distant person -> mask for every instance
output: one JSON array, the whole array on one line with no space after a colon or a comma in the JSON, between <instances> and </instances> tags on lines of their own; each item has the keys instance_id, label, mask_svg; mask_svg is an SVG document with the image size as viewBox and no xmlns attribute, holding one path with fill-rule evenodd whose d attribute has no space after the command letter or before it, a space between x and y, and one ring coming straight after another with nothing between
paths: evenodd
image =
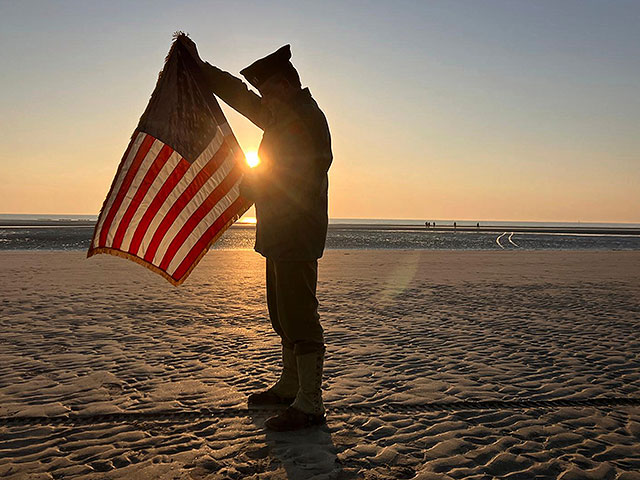
<instances>
[{"instance_id":1,"label":"distant person","mask_svg":"<svg viewBox=\"0 0 640 480\"><path fill-rule=\"evenodd\" d=\"M479 221L476 225L477 230L481 229L480 228Z\"/></svg>"},{"instance_id":2,"label":"distant person","mask_svg":"<svg viewBox=\"0 0 640 480\"><path fill-rule=\"evenodd\" d=\"M244 177L241 187L241 195L255 203L257 221L255 250L266 257L266 278L267 304L272 326L281 339L283 369L277 382L267 390L251 394L248 399L249 406L290 405L283 412L266 420L265 426L271 430L288 431L324 424L326 420L321 388L325 347L322 327L319 320L316 294L318 263L325 247L328 222L327 202L328 180L327 174L332 161L331 138L326 118L307 88L302 88L298 73L290 61L290 46L286 45L240 71L247 81L259 91L260 96L250 90L242 80L200 59L195 44L191 42L191 50L207 80L212 92L264 131L259 150L260 164Z\"/></svg>"},{"instance_id":3,"label":"distant person","mask_svg":"<svg viewBox=\"0 0 640 480\"><path fill-rule=\"evenodd\" d=\"M454 231L458 230L457 229L457 225L456 222L453 222Z\"/></svg>"}]
</instances>

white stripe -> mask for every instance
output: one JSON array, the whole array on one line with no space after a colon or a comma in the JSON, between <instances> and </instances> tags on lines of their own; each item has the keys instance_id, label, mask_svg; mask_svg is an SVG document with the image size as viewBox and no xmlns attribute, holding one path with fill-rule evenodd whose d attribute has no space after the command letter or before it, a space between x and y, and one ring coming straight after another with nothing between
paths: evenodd
<instances>
[{"instance_id":1,"label":"white stripe","mask_svg":"<svg viewBox=\"0 0 640 480\"><path fill-rule=\"evenodd\" d=\"M198 240L202 237L207 230L239 196L239 188L240 180L238 180L225 196L221 198L212 210L203 218L178 250L167 268L167 274L172 275L189 253Z\"/></svg>"},{"instance_id":2,"label":"white stripe","mask_svg":"<svg viewBox=\"0 0 640 480\"><path fill-rule=\"evenodd\" d=\"M194 195L185 206L164 236L156 252L152 264L159 265L173 239L195 211L200 207L215 188L224 180L234 167L236 162L234 153L230 150L224 162L219 168L218 168L198 191Z\"/></svg>"},{"instance_id":3,"label":"white stripe","mask_svg":"<svg viewBox=\"0 0 640 480\"><path fill-rule=\"evenodd\" d=\"M110 230L107 234L106 246L112 246L119 225L140 186L144 177L160 151L165 144L155 138L150 148L146 155L142 160L128 190L126 191L120 206L113 219Z\"/></svg>"},{"instance_id":4,"label":"white stripe","mask_svg":"<svg viewBox=\"0 0 640 480\"><path fill-rule=\"evenodd\" d=\"M220 124L219 127L224 135L226 138L226 136L230 136L232 135L232 131L228 123L225 122L225 123Z\"/></svg>"},{"instance_id":5,"label":"white stripe","mask_svg":"<svg viewBox=\"0 0 640 480\"><path fill-rule=\"evenodd\" d=\"M184 175L178 183L168 195L154 217L148 227L140 246L138 256L144 257L147 250L157 229L161 222L165 217L171 207L188 186L195 177L213 156L218 150L224 141L224 137L219 127L216 134L209 145L187 170Z\"/></svg>"},{"instance_id":6,"label":"white stripe","mask_svg":"<svg viewBox=\"0 0 640 480\"><path fill-rule=\"evenodd\" d=\"M107 199L99 218L93 243L93 248L98 247L99 240L101 233L102 227L124 180L133 160L139 149L146 135L145 133L139 132L134 141L127 157L124 161L123 167L120 170L120 174L114 181L114 187L111 191L111 195Z\"/></svg>"},{"instance_id":7,"label":"white stripe","mask_svg":"<svg viewBox=\"0 0 640 480\"><path fill-rule=\"evenodd\" d=\"M145 213L151 204L156 195L163 185L166 180L180 162L181 156L175 150L170 156L151 184L129 224L126 231L120 248L125 251L130 251L131 244L136 230ZM137 256L144 256L144 251L139 250Z\"/></svg>"}]
</instances>

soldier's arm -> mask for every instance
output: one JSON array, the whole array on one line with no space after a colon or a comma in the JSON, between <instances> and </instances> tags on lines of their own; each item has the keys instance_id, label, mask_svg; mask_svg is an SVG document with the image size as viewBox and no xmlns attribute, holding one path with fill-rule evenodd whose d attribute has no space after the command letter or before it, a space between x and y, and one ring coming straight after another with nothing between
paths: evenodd
<instances>
[{"instance_id":1,"label":"soldier's arm","mask_svg":"<svg viewBox=\"0 0 640 480\"><path fill-rule=\"evenodd\" d=\"M189 38L181 35L180 40L182 44L190 54L202 72L212 92L233 108L246 117L260 128L264 129L265 119L265 110L261 104L261 97L249 90L246 84L240 79L202 60L198 52L196 44Z\"/></svg>"},{"instance_id":2,"label":"soldier's arm","mask_svg":"<svg viewBox=\"0 0 640 480\"><path fill-rule=\"evenodd\" d=\"M230 106L246 117L260 128L264 128L265 118L265 111L261 104L261 97L249 90L246 84L240 79L227 72L220 69L206 62L201 65L201 68L213 93Z\"/></svg>"}]
</instances>

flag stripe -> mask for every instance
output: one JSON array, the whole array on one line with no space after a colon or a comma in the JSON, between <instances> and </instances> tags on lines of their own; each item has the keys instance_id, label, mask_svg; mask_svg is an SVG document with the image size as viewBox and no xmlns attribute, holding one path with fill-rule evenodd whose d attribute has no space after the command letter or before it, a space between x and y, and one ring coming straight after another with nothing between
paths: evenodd
<instances>
[{"instance_id":1,"label":"flag stripe","mask_svg":"<svg viewBox=\"0 0 640 480\"><path fill-rule=\"evenodd\" d=\"M105 200L103 207L100 213L94 234L93 245L95 247L99 245L100 233L104 224L105 218L113 203L115 194L119 189L122 183L122 180L126 174L131 162L144 138L144 134L139 132L135 132L132 136L129 144L123 156L115 178Z\"/></svg>"},{"instance_id":2,"label":"flag stripe","mask_svg":"<svg viewBox=\"0 0 640 480\"><path fill-rule=\"evenodd\" d=\"M161 269L166 270L178 250L200 222L229 191L238 179L241 173L239 166L234 161L232 170L224 178L195 211L184 224L178 233L173 239L167 249L160 264Z\"/></svg>"},{"instance_id":3,"label":"flag stripe","mask_svg":"<svg viewBox=\"0 0 640 480\"><path fill-rule=\"evenodd\" d=\"M124 178L112 205L107 214L104 224L100 233L100 245L106 245L107 236L110 230L111 224L136 173L140 164L153 144L154 138L148 135L145 135L144 139L137 152Z\"/></svg>"},{"instance_id":4,"label":"flag stripe","mask_svg":"<svg viewBox=\"0 0 640 480\"><path fill-rule=\"evenodd\" d=\"M121 220L120 220L111 246L116 249L120 249L124 236L132 218L139 207L142 200L155 179L158 173L164 165L174 150L170 147L156 140L154 147L158 146L160 148L149 168L144 172L142 166L138 174L144 174L144 176L137 186L135 180L132 186L131 191L135 192ZM154 150L152 148L146 158L149 158Z\"/></svg>"},{"instance_id":5,"label":"flag stripe","mask_svg":"<svg viewBox=\"0 0 640 480\"><path fill-rule=\"evenodd\" d=\"M178 281L186 274L193 263L219 232L242 208L244 200L240 196L221 215L206 231L198 240L175 271L170 276Z\"/></svg>"},{"instance_id":6,"label":"flag stripe","mask_svg":"<svg viewBox=\"0 0 640 480\"><path fill-rule=\"evenodd\" d=\"M173 223L195 193L203 186L207 179L211 176L224 160L228 149L228 145L225 142L213 156L205 166L201 169L174 203L161 221L153 236L149 247L145 253L144 259L153 263L153 260L160 243Z\"/></svg>"},{"instance_id":7,"label":"flag stripe","mask_svg":"<svg viewBox=\"0 0 640 480\"><path fill-rule=\"evenodd\" d=\"M149 226L156 215L169 195L184 176L188 170L190 165L186 160L181 158L171 173L164 182L162 186L158 191L148 208L145 212L136 229L132 239L131 244L128 250L132 255L138 255L138 251L143 240L146 235ZM143 249L142 257L146 249Z\"/></svg>"},{"instance_id":8,"label":"flag stripe","mask_svg":"<svg viewBox=\"0 0 640 480\"><path fill-rule=\"evenodd\" d=\"M138 207L127 228L122 241L121 250L126 251L130 251L133 237L137 228L146 212L150 207L157 194L181 160L181 156L177 152L173 151L156 176L148 190L140 202L140 206Z\"/></svg>"},{"instance_id":9,"label":"flag stripe","mask_svg":"<svg viewBox=\"0 0 640 480\"><path fill-rule=\"evenodd\" d=\"M191 233L180 246L173 258L166 269L167 273L172 274L184 259L191 249L196 243L205 233L209 226L213 224L217 219L239 196L239 181L237 181L212 209L198 224Z\"/></svg>"},{"instance_id":10,"label":"flag stripe","mask_svg":"<svg viewBox=\"0 0 640 480\"><path fill-rule=\"evenodd\" d=\"M179 220L172 223L162 239L158 248L154 256L154 264L159 264L164 256L171 242L181 229L184 223L197 209L206 199L209 193L215 189L220 184L233 168L235 164L233 154L229 153L224 161L206 181L198 191L193 194L179 214Z\"/></svg>"},{"instance_id":11,"label":"flag stripe","mask_svg":"<svg viewBox=\"0 0 640 480\"><path fill-rule=\"evenodd\" d=\"M163 194L158 207L145 230L140 241L141 250L136 254L143 259L151 243L153 237L161 222L167 214L171 207L189 185L197 174L207 163L220 147L225 140L220 129L216 134L208 146L196 160L192 164L185 160L181 160L185 169L182 175L172 189ZM156 197L161 196L160 191Z\"/></svg>"},{"instance_id":12,"label":"flag stripe","mask_svg":"<svg viewBox=\"0 0 640 480\"><path fill-rule=\"evenodd\" d=\"M113 243L117 229L133 198L151 164L161 150L164 144L153 137L149 137L153 139L151 147L144 156L139 164L137 169L134 174L128 188L123 197L120 205L116 208L109 232L107 234L105 246L113 248Z\"/></svg>"}]
</instances>

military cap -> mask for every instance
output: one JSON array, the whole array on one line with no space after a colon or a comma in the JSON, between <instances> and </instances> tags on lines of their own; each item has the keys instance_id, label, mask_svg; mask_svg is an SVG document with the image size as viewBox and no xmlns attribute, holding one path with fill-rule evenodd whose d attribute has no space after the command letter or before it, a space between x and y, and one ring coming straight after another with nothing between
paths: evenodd
<instances>
[{"instance_id":1,"label":"military cap","mask_svg":"<svg viewBox=\"0 0 640 480\"><path fill-rule=\"evenodd\" d=\"M274 74L279 73L286 75L291 75L294 71L297 78L297 73L290 61L291 55L290 45L287 44L274 52L256 61L239 72L250 84L259 89L261 84Z\"/></svg>"}]
</instances>

